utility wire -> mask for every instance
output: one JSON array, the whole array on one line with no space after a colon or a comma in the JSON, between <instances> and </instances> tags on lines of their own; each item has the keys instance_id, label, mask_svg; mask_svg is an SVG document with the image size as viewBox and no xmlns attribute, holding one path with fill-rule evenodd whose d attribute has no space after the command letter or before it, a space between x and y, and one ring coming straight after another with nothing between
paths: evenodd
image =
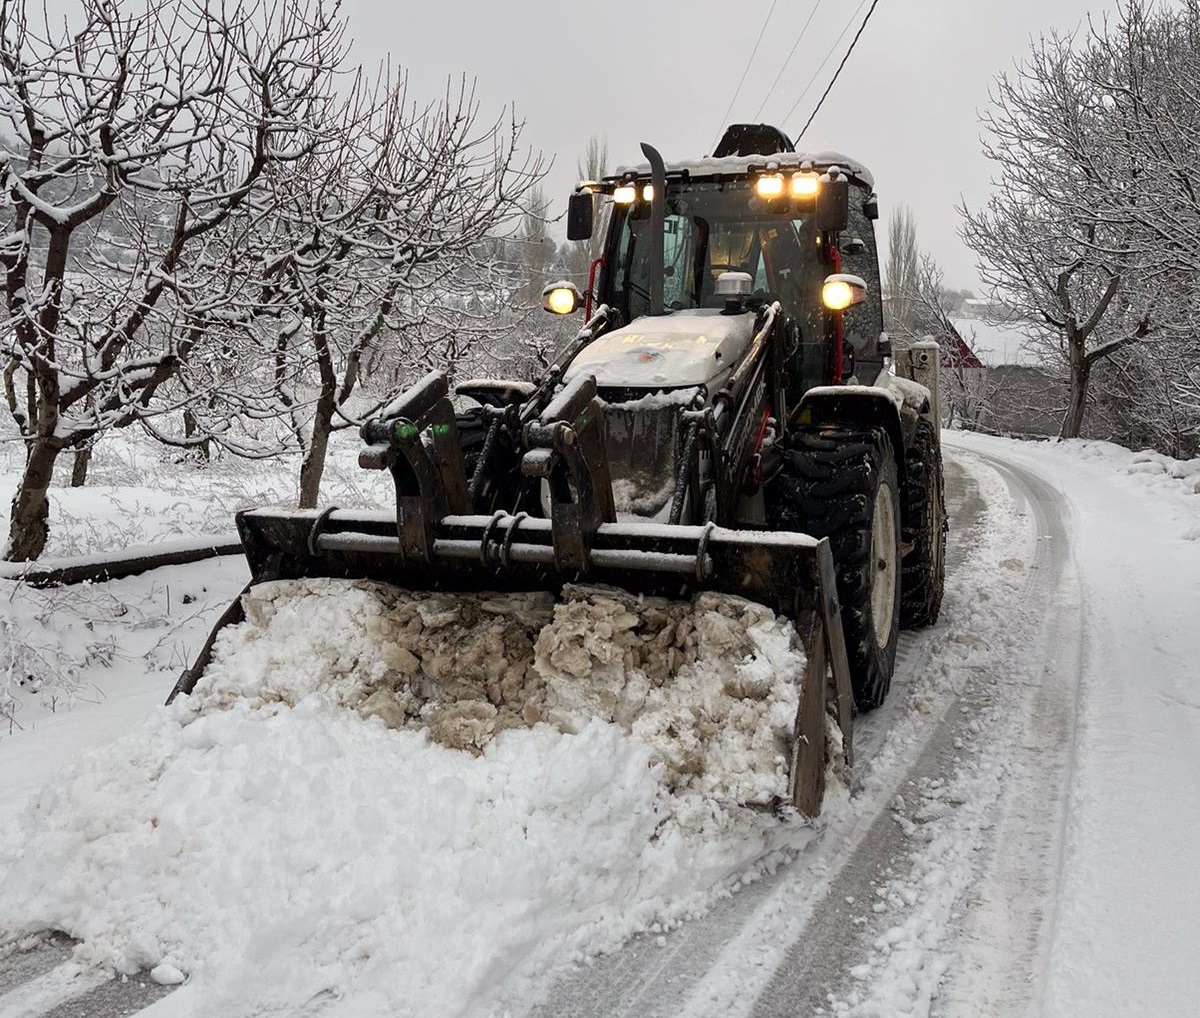
<instances>
[{"instance_id":1,"label":"utility wire","mask_svg":"<svg viewBox=\"0 0 1200 1018\"><path fill-rule=\"evenodd\" d=\"M811 124L818 114L825 100L832 90L856 45L861 37L880 0L872 0L871 5L863 21L829 84L797 137L803 137Z\"/></svg>"},{"instance_id":2,"label":"utility wire","mask_svg":"<svg viewBox=\"0 0 1200 1018\"><path fill-rule=\"evenodd\" d=\"M821 62L814 71L790 109L781 122L786 125L830 60L853 25L858 15L866 4L868 0L860 0L859 4L851 14L839 35L830 46Z\"/></svg>"},{"instance_id":3,"label":"utility wire","mask_svg":"<svg viewBox=\"0 0 1200 1018\"><path fill-rule=\"evenodd\" d=\"M718 127L718 132L723 132L728 124L728 119L756 56L769 23L779 0L773 0L764 20L754 47L747 61L737 86ZM710 148L715 149L720 140L720 133Z\"/></svg>"},{"instance_id":4,"label":"utility wire","mask_svg":"<svg viewBox=\"0 0 1200 1018\"><path fill-rule=\"evenodd\" d=\"M823 1L816 0L809 14L784 62L768 90L753 119L757 121L790 63Z\"/></svg>"}]
</instances>

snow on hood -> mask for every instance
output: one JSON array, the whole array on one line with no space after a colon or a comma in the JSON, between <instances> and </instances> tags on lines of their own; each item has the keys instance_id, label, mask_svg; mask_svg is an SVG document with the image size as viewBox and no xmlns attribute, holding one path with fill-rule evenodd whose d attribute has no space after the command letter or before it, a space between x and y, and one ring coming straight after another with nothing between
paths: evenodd
<instances>
[{"instance_id":1,"label":"snow on hood","mask_svg":"<svg viewBox=\"0 0 1200 1018\"><path fill-rule=\"evenodd\" d=\"M595 374L598 386L659 388L702 385L727 372L738 360L753 338L755 317L752 312L728 316L717 309L698 309L666 315L640 318L623 328L604 334L584 349L571 364L565 376L566 382L584 374Z\"/></svg>"}]
</instances>

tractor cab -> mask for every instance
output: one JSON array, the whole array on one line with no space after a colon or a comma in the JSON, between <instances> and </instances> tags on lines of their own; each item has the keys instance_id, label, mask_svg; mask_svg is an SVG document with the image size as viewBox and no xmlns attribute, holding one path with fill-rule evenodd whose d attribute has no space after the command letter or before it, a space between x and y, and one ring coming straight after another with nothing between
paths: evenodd
<instances>
[{"instance_id":1,"label":"tractor cab","mask_svg":"<svg viewBox=\"0 0 1200 1018\"><path fill-rule=\"evenodd\" d=\"M600 257L593 263L585 305L607 305L616 329L638 326L681 335L689 331L684 319L693 319L695 335L707 335L705 317L742 314L750 317L777 301L784 316L788 350L786 372L791 404L811 386L848 381L872 382L883 365L879 344L882 322L878 262L872 221L878 212L869 172L845 156L797 154L783 133L755 125L733 125L714 158L667 166L652 148L644 146L648 164L623 169L601 181L581 182L572 198L568 220L569 239L592 237L598 217L603 235ZM677 318L672 324L640 322L657 316ZM753 147L781 150L745 154ZM562 301L559 310L573 307L574 301Z\"/></svg>"}]
</instances>

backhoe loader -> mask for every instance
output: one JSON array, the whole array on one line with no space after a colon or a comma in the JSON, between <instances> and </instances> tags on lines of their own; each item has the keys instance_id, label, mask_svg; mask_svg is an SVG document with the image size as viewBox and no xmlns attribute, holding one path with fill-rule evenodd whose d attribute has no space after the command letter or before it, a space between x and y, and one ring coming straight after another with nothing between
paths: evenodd
<instances>
[{"instance_id":1,"label":"backhoe loader","mask_svg":"<svg viewBox=\"0 0 1200 1018\"><path fill-rule=\"evenodd\" d=\"M937 406L939 356L935 342L895 352L884 334L874 227L879 205L868 169L842 154L797 152L782 131L763 125L733 125L711 157L673 165L643 144L644 162L578 185L569 202L568 238L601 241L585 290L565 280L546 286L544 306L558 315L583 311L584 325L548 369L535 381L476 380L453 387L445 372L431 372L362 427L361 466L392 473L395 509L378 513L260 509L240 512L237 523L255 583L310 577L368 578L416 591L555 591L581 581L674 598L709 589L758 601L795 621L807 659L792 748L790 803L808 816L818 813L826 776L828 718L841 728L840 752L851 759L853 714L880 705L892 679L898 629L935 623L942 596L946 528ZM171 694L189 693L210 659L212 638ZM232 605L216 629L241 618L240 602Z\"/></svg>"}]
</instances>

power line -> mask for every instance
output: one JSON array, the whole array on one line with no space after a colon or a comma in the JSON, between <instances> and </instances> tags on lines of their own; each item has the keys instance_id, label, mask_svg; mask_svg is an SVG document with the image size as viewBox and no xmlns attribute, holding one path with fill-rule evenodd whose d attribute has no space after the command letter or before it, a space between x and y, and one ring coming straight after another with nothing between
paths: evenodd
<instances>
[{"instance_id":1,"label":"power line","mask_svg":"<svg viewBox=\"0 0 1200 1018\"><path fill-rule=\"evenodd\" d=\"M880 0L872 0L871 5L863 22L855 36L829 84L797 137L803 137L820 110L825 100L832 90L856 45L861 37Z\"/></svg>"},{"instance_id":2,"label":"power line","mask_svg":"<svg viewBox=\"0 0 1200 1018\"><path fill-rule=\"evenodd\" d=\"M860 11L864 8L868 0L860 0L859 4L851 14L839 35L830 46L821 62L814 71L790 109L781 122L786 125L790 120L793 114L810 90L824 68L828 63L853 25Z\"/></svg>"},{"instance_id":3,"label":"power line","mask_svg":"<svg viewBox=\"0 0 1200 1018\"><path fill-rule=\"evenodd\" d=\"M815 0L813 7L810 12L783 64L769 88L753 119L757 121L796 52L823 0Z\"/></svg>"},{"instance_id":4,"label":"power line","mask_svg":"<svg viewBox=\"0 0 1200 1018\"><path fill-rule=\"evenodd\" d=\"M764 20L757 39L749 58L746 63L740 79L718 128L719 132L723 131L728 124L728 119L756 56L769 23L779 0L773 0ZM720 133L714 142L712 148L715 149L720 139Z\"/></svg>"}]
</instances>

